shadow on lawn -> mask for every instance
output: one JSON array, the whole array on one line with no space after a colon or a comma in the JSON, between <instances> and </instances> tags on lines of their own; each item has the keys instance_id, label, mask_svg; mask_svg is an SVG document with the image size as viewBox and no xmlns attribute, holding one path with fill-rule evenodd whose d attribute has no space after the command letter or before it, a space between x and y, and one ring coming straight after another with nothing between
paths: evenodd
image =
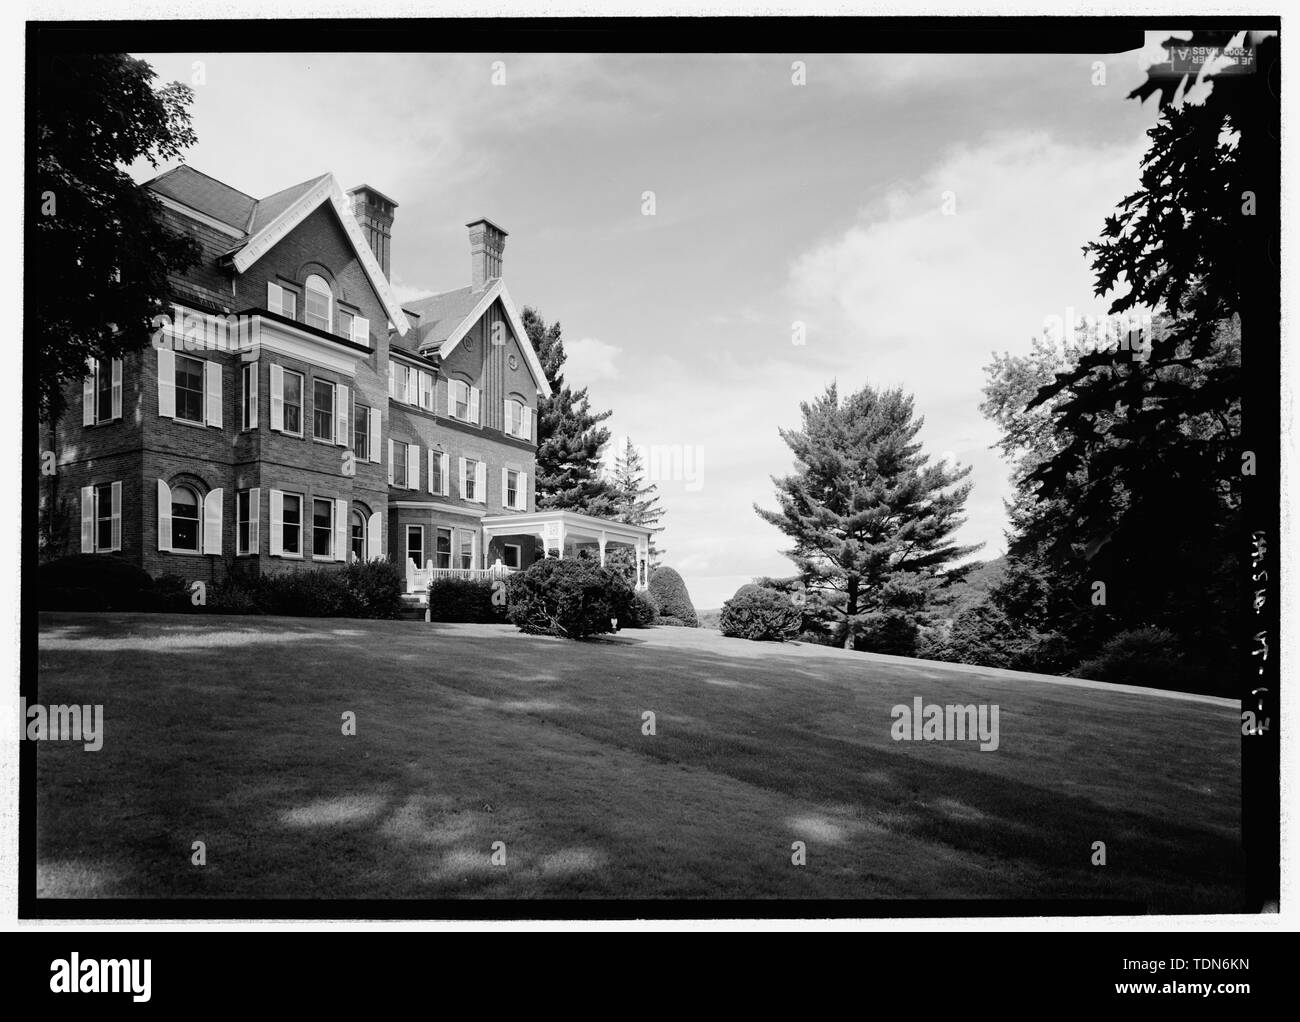
<instances>
[{"instance_id":1,"label":"shadow on lawn","mask_svg":"<svg viewBox=\"0 0 1300 1022\"><path fill-rule=\"evenodd\" d=\"M922 890L927 897L1007 896L1009 887L1033 898L1120 898L1163 911L1229 911L1238 905L1242 875L1236 799L1227 807L1204 795L1178 797L1178 771L1198 779L1233 773L1234 744L1219 739L1206 709L1179 709L1189 726L1169 722L1171 706L1133 697L1109 701L1075 691L991 689L1005 700L1002 750L984 754L968 743L892 742L887 708L916 694L976 702L989 696L982 679L761 644L753 657L650 642L633 633L578 645L503 629L477 632L386 623L170 618L104 618L50 622L39 644L57 658L84 651L92 664L114 664L128 650L134 677L174 679L176 652L230 649L244 665L267 665L263 675L238 670L206 684L160 683L122 707L121 741L92 761L42 747L40 861L46 896L379 897L659 896L664 888L625 831L658 826L654 820L592 816L579 831L557 831L538 801L504 807L488 803L504 775L535 795L545 783L531 776L549 759L596 758L613 783L665 797L697 775L715 779L720 795L700 825L715 828L718 843L779 860L790 841L880 853L875 879L914 878L913 890L937 864L962 863L961 876L989 875L988 884ZM730 800L750 792L777 807L762 838L730 833ZM690 889L695 896L792 896L791 873L772 870L772 889L735 889L722 862L711 890L706 880ZM429 737L443 718L474 729L452 756ZM864 887L852 877L816 878L818 897L861 897ZM353 707L372 730L338 745L338 708ZM417 662L428 657L428 676L375 677L387 662ZM201 870L188 866L192 838L212 834L210 864ZM322 673L315 688L282 692L274 678ZM138 759L150 728L163 728L167 743ZM639 715L650 707L658 712L658 734L642 735ZM97 777L102 768L123 770L137 791ZM1090 866L1092 842L1106 841L1111 865ZM69 692L66 668L51 674L53 696ZM490 863L495 839L507 842L508 866ZM1051 719L1074 700L1089 707L1071 720ZM269 739L254 727L267 713L280 715ZM537 721L530 740L511 730L521 718ZM361 635L381 651L362 659ZM437 771L454 772L453 784L436 785Z\"/></svg>"}]
</instances>

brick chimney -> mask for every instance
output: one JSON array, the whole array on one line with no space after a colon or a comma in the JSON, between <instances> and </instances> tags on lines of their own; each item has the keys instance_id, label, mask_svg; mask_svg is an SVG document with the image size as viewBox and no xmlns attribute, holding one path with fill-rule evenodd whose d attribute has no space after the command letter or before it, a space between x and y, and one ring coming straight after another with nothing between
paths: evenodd
<instances>
[{"instance_id":1,"label":"brick chimney","mask_svg":"<svg viewBox=\"0 0 1300 1022\"><path fill-rule=\"evenodd\" d=\"M368 185L363 184L349 190L353 212L372 251L380 265L385 278L390 280L391 238L395 210L398 204L390 198Z\"/></svg>"},{"instance_id":2,"label":"brick chimney","mask_svg":"<svg viewBox=\"0 0 1300 1022\"><path fill-rule=\"evenodd\" d=\"M483 290L488 281L502 276L503 251L507 232L489 220L483 218L467 223L471 250L471 282L473 291Z\"/></svg>"}]
</instances>

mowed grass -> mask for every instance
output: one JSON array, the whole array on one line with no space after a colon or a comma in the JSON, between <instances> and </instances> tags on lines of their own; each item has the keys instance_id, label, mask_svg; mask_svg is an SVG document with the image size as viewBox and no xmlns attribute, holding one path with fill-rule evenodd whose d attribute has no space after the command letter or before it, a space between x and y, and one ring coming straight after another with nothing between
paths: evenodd
<instances>
[{"instance_id":1,"label":"mowed grass","mask_svg":"<svg viewBox=\"0 0 1300 1022\"><path fill-rule=\"evenodd\" d=\"M52 742L38 745L38 897L1123 899L1150 911L1232 911L1241 897L1238 713L1223 703L1052 683L813 647L751 643L700 630L660 628L584 643L521 635L510 627L274 618L41 614L39 701L105 706L103 750ZM895 742L890 709L917 696L936 703L998 703L1001 747L982 753L975 742ZM206 844L207 865L190 864L195 840ZM356 713L357 735L342 735L343 713ZM1091 865L1096 841L1105 841L1107 865ZM795 841L806 844L806 866L791 864ZM643 712L656 714L656 735L643 735ZM494 842L505 844L505 865L491 863Z\"/></svg>"}]
</instances>

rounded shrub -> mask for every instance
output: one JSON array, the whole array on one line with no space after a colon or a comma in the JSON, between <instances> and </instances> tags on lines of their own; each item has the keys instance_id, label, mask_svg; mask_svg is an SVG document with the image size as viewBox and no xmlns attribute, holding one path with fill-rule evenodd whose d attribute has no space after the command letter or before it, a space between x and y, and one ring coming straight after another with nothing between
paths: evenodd
<instances>
[{"instance_id":1,"label":"rounded shrub","mask_svg":"<svg viewBox=\"0 0 1300 1022\"><path fill-rule=\"evenodd\" d=\"M660 616L667 618L675 618L687 627L698 627L698 617L680 574L671 568L664 566L656 569L651 573L649 580L649 590L659 608Z\"/></svg>"},{"instance_id":2,"label":"rounded shrub","mask_svg":"<svg viewBox=\"0 0 1300 1022\"><path fill-rule=\"evenodd\" d=\"M1215 690L1214 680L1203 665L1189 661L1184 654L1184 644L1169 630L1153 627L1118 632L1107 641L1098 655L1079 664L1072 673L1080 678L1164 689L1202 692Z\"/></svg>"},{"instance_id":3,"label":"rounded shrub","mask_svg":"<svg viewBox=\"0 0 1300 1022\"><path fill-rule=\"evenodd\" d=\"M625 627L642 628L650 627L654 623L658 613L658 607L653 597L645 590L633 592L632 598L625 618L619 617L620 625Z\"/></svg>"},{"instance_id":4,"label":"rounded shrub","mask_svg":"<svg viewBox=\"0 0 1300 1022\"><path fill-rule=\"evenodd\" d=\"M120 557L104 554L76 554L41 564L37 570L38 608L44 610L87 610L148 611L156 609L157 599L153 581L145 571Z\"/></svg>"},{"instance_id":5,"label":"rounded shrub","mask_svg":"<svg viewBox=\"0 0 1300 1022\"><path fill-rule=\"evenodd\" d=\"M504 617L505 605L493 604L494 584L492 580L449 578L433 578L428 587L428 599L429 621L436 622L490 623L501 621Z\"/></svg>"},{"instance_id":6,"label":"rounded shrub","mask_svg":"<svg viewBox=\"0 0 1300 1022\"><path fill-rule=\"evenodd\" d=\"M719 624L722 635L760 641L785 641L798 636L802 621L802 611L789 598L779 593L751 584L740 588L734 596L723 604Z\"/></svg>"},{"instance_id":7,"label":"rounded shrub","mask_svg":"<svg viewBox=\"0 0 1300 1022\"><path fill-rule=\"evenodd\" d=\"M630 588L613 572L589 561L574 559L545 558L535 562L527 570L510 575L507 580L507 617L522 631L532 634L545 634L577 639L616 630L613 620L626 618L632 601Z\"/></svg>"}]
</instances>

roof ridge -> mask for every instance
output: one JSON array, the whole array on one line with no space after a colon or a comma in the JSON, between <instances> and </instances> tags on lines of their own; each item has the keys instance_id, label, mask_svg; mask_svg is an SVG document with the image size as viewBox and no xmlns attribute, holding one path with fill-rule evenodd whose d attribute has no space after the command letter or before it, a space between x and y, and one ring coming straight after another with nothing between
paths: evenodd
<instances>
[{"instance_id":1,"label":"roof ridge","mask_svg":"<svg viewBox=\"0 0 1300 1022\"><path fill-rule=\"evenodd\" d=\"M144 183L146 187L182 169L184 169L212 181L256 203L258 200L253 196L182 161L175 167L150 181Z\"/></svg>"}]
</instances>

